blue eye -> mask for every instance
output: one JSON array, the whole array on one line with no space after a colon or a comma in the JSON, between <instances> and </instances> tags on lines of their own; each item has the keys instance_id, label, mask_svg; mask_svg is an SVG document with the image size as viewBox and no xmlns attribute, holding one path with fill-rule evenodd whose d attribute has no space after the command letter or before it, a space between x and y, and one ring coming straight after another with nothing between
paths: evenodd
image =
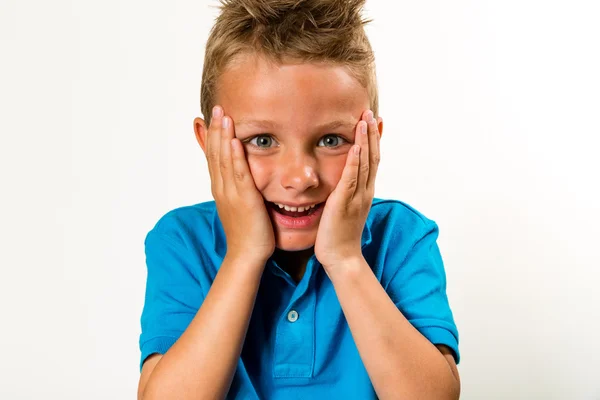
<instances>
[{"instance_id":1,"label":"blue eye","mask_svg":"<svg viewBox=\"0 0 600 400\"><path fill-rule=\"evenodd\" d=\"M258 149L265 150L272 148L277 146L277 143L273 137L269 135L265 134L261 134L253 137L242 142L247 143ZM336 148L348 141L341 136L334 134L328 134L321 138L318 143L318 146L332 148Z\"/></svg>"},{"instance_id":2,"label":"blue eye","mask_svg":"<svg viewBox=\"0 0 600 400\"><path fill-rule=\"evenodd\" d=\"M257 147L263 149L270 148L274 141L272 137L267 135L259 135L254 137L250 140L248 142Z\"/></svg>"},{"instance_id":3,"label":"blue eye","mask_svg":"<svg viewBox=\"0 0 600 400\"><path fill-rule=\"evenodd\" d=\"M344 139L337 135L330 134L325 136L319 141L319 145L321 145L321 143L325 143L324 146L327 147L336 147L342 144L342 142Z\"/></svg>"}]
</instances>

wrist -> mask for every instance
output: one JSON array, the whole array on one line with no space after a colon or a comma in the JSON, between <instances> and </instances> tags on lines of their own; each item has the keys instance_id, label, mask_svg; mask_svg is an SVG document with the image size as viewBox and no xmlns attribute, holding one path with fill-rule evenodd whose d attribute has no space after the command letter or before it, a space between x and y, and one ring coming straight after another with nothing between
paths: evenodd
<instances>
[{"instance_id":1,"label":"wrist","mask_svg":"<svg viewBox=\"0 0 600 400\"><path fill-rule=\"evenodd\" d=\"M269 257L265 257L264 255L256 254L249 252L238 251L232 250L228 250L225 257L224 262L227 261L227 262L238 266L242 265L252 269L264 269L266 263Z\"/></svg>"},{"instance_id":2,"label":"wrist","mask_svg":"<svg viewBox=\"0 0 600 400\"><path fill-rule=\"evenodd\" d=\"M357 274L363 269L365 265L368 265L362 254L348 256L322 264L325 271L331 280L353 276Z\"/></svg>"}]
</instances>

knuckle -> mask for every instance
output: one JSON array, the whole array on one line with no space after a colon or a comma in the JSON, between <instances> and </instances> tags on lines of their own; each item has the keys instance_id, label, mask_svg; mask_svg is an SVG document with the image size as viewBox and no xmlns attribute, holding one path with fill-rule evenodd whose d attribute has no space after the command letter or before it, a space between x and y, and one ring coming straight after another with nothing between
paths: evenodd
<instances>
[{"instance_id":1,"label":"knuckle","mask_svg":"<svg viewBox=\"0 0 600 400\"><path fill-rule=\"evenodd\" d=\"M212 162L216 161L218 157L217 156L217 152L213 150L208 153L207 158Z\"/></svg>"},{"instance_id":2,"label":"knuckle","mask_svg":"<svg viewBox=\"0 0 600 400\"><path fill-rule=\"evenodd\" d=\"M244 181L246 176L244 172L243 171L235 170L233 174L235 180L238 181Z\"/></svg>"},{"instance_id":3,"label":"knuckle","mask_svg":"<svg viewBox=\"0 0 600 400\"><path fill-rule=\"evenodd\" d=\"M352 190L356 188L357 184L357 179L355 178L350 178L346 183L346 187L348 190Z\"/></svg>"}]
</instances>

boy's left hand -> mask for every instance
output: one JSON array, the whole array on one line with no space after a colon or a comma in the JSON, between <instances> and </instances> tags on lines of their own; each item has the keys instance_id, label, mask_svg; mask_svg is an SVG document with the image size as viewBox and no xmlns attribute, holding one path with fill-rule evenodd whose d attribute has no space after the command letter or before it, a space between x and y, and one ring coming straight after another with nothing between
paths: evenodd
<instances>
[{"instance_id":1,"label":"boy's left hand","mask_svg":"<svg viewBox=\"0 0 600 400\"><path fill-rule=\"evenodd\" d=\"M337 267L352 259L362 257L361 240L363 229L373 200L375 179L380 157L379 141L380 137L377 121L369 109L363 115L357 126L355 137L355 145L350 149L341 178L334 190L327 199L319 225L314 249L316 257L328 273ZM360 149L359 155L354 151Z\"/></svg>"}]
</instances>

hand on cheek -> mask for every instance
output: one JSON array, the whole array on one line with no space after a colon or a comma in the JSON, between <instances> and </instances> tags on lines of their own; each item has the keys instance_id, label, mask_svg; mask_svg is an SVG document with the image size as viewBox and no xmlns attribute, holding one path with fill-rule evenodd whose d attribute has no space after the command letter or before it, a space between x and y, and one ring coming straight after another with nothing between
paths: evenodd
<instances>
[{"instance_id":1,"label":"hand on cheek","mask_svg":"<svg viewBox=\"0 0 600 400\"><path fill-rule=\"evenodd\" d=\"M227 255L238 257L251 261L266 262L275 250L275 240L272 225L262 196L256 187L247 162L243 146L239 139L235 138L233 122L231 118L223 115L223 108L215 106L210 126L208 130L206 155L211 179L211 190L216 203L218 213L226 235L227 245Z\"/></svg>"},{"instance_id":2,"label":"hand on cheek","mask_svg":"<svg viewBox=\"0 0 600 400\"><path fill-rule=\"evenodd\" d=\"M355 136L355 144L349 151L342 176L335 189L330 195L325 205L318 230L315 245L315 253L316 257L328 273L335 268L343 268L344 263L352 258L362 257L361 240L363 229L373 200L375 179L380 158L379 143L380 137L377 124L371 111L366 111L357 125Z\"/></svg>"}]
</instances>

